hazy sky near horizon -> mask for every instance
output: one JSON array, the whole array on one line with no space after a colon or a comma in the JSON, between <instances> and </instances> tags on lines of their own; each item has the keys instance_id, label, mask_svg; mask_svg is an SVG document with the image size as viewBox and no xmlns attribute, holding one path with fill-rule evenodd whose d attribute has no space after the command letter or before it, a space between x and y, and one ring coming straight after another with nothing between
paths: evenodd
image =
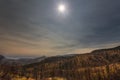
<instances>
[{"instance_id":1,"label":"hazy sky near horizon","mask_svg":"<svg viewBox=\"0 0 120 80\"><path fill-rule=\"evenodd\" d=\"M94 49L99 48L111 47L120 45L120 0L0 0L0 54L2 54L10 56L38 56L45 55L49 56L54 55L60 55L76 53L83 53L88 52ZM59 4L64 4L66 8L66 10L62 13L61 14L58 10L58 5L61 5Z\"/></svg>"}]
</instances>

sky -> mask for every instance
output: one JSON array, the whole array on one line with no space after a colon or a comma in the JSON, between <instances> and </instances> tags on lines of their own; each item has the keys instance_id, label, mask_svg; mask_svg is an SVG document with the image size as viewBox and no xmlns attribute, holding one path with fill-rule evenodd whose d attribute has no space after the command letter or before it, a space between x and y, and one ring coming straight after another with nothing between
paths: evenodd
<instances>
[{"instance_id":1,"label":"sky","mask_svg":"<svg viewBox=\"0 0 120 80\"><path fill-rule=\"evenodd\" d=\"M59 55L74 54L80 54L89 52L95 49L112 47L115 46L119 46L120 44L120 0L0 0L0 54L10 56L17 56L15 57L24 56L44 56L42 55L49 56ZM64 12L61 13L58 9L59 4L63 4L66 8Z\"/></svg>"}]
</instances>

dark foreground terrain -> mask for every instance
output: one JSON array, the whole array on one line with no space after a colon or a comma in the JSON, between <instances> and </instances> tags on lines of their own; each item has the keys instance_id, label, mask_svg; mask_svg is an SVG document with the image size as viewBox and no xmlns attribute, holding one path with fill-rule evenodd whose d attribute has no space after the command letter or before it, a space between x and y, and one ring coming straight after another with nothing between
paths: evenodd
<instances>
[{"instance_id":1,"label":"dark foreground terrain","mask_svg":"<svg viewBox=\"0 0 120 80\"><path fill-rule=\"evenodd\" d=\"M117 47L108 49L95 50L90 53L83 54L79 54L62 56L44 57L43 59L43 56L41 60L41 57L39 61L35 62L35 60L29 60L34 62L28 64L27 63L21 64L19 60L19 62L15 61L14 60L8 63L7 64L7 60L5 63L5 58L4 56L0 56L0 80L120 80L120 46Z\"/></svg>"}]
</instances>

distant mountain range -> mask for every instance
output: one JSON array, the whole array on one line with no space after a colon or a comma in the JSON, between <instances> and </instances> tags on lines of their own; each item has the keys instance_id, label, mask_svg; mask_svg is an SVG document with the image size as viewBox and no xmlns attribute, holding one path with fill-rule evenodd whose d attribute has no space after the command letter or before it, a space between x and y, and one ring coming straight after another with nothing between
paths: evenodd
<instances>
[{"instance_id":1,"label":"distant mountain range","mask_svg":"<svg viewBox=\"0 0 120 80\"><path fill-rule=\"evenodd\" d=\"M7 58L2 55L0 55L0 64L1 64L5 65L3 64L8 65L19 64L24 65L34 63L39 62L45 59L47 57L44 56L36 58L23 58L15 59Z\"/></svg>"},{"instance_id":2,"label":"distant mountain range","mask_svg":"<svg viewBox=\"0 0 120 80\"><path fill-rule=\"evenodd\" d=\"M104 65L108 63L110 63L119 62L120 60L120 46L116 47L107 49L101 49L95 50L90 53L82 54L72 54L57 56L48 57L44 56L36 58L25 58L15 59L11 59L7 58L2 55L0 55L0 64L19 64L17 63L24 65L31 64L29 65L37 64L41 64L52 63L56 63L61 61L63 66L66 65L71 65L75 64L71 62L77 62L78 65L79 63L79 67L84 67L84 65L80 66L83 62L85 63L89 63L90 65L88 66L97 66Z\"/></svg>"}]
</instances>

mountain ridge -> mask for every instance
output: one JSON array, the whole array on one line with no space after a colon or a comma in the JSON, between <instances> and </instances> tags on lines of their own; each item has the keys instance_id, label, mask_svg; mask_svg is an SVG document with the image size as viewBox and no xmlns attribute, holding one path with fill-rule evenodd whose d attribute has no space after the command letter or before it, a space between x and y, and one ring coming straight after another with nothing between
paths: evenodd
<instances>
[{"instance_id":1,"label":"mountain ridge","mask_svg":"<svg viewBox=\"0 0 120 80\"><path fill-rule=\"evenodd\" d=\"M75 65L79 66L77 67L81 67L94 66L100 66L116 62L119 62L120 60L120 46L112 48L104 49L95 50L89 53L83 54L78 54L74 56L66 57L60 56L54 57L56 56L52 57L49 57L40 62L36 63L35 63L28 65L28 66L32 65L31 66L43 64L53 64L51 63L55 64L54 63L56 64L62 62L60 63L64 66L65 65L72 65L70 66ZM75 64L73 63L78 63L76 64ZM77 64L81 64L79 65L77 65Z\"/></svg>"},{"instance_id":2,"label":"mountain ridge","mask_svg":"<svg viewBox=\"0 0 120 80\"><path fill-rule=\"evenodd\" d=\"M73 59L77 57L84 57L84 58L88 57L86 58L90 57L88 58L93 57L95 58L93 59L97 61L97 58L99 61L99 59L104 62L106 63L110 61L115 61L113 62L119 61L119 59L115 59L115 60L110 59L112 57L117 57L118 58L119 57L120 59L119 54L120 53L118 53L120 49L120 46L116 46L118 47L111 48L101 49L93 50L92 52L83 54L71 54L63 55L53 56L49 57L43 56L36 58L27 58L13 59L6 58L5 56L1 55L0 56L0 64L1 64L5 63L3 64L11 63L18 63L24 65L31 64L29 65L33 64L37 64L41 63L39 64L44 63L52 63L60 61L64 60L62 61L69 62L67 60ZM109 55L109 60L107 57L107 55Z\"/></svg>"}]
</instances>

